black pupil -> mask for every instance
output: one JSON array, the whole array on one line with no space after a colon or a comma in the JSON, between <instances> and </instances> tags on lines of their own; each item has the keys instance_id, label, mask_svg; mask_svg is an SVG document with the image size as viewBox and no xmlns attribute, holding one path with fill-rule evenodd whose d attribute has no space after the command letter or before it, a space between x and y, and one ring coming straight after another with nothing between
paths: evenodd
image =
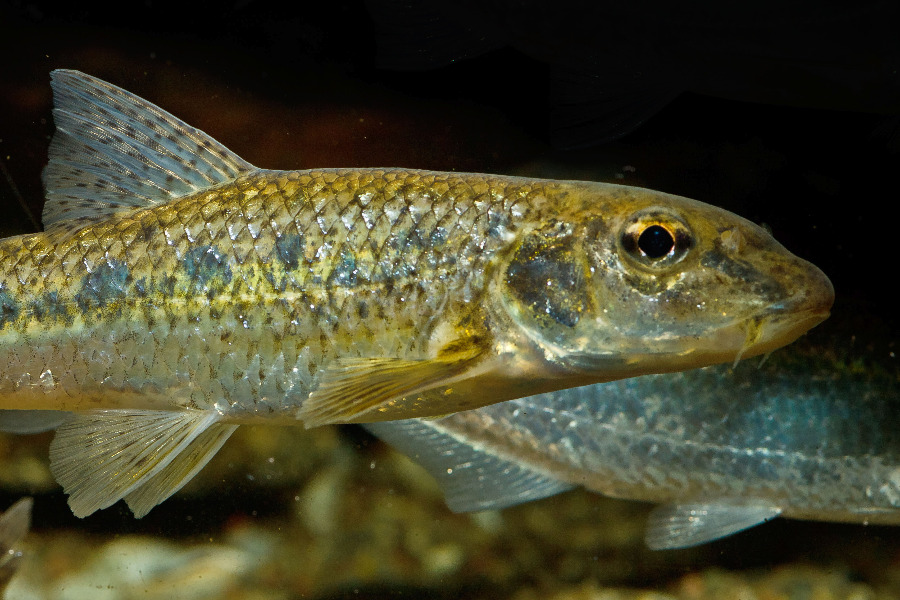
<instances>
[{"instance_id":1,"label":"black pupil","mask_svg":"<svg viewBox=\"0 0 900 600\"><path fill-rule=\"evenodd\" d=\"M664 228L658 225L652 225L644 230L638 238L638 246L643 253L648 257L652 259L660 258L670 253L674 246L674 240L670 232Z\"/></svg>"}]
</instances>

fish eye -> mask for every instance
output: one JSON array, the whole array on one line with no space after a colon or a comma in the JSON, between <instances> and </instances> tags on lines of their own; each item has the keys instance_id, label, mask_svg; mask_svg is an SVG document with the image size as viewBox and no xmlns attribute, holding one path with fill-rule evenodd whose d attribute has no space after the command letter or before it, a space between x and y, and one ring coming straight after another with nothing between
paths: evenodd
<instances>
[{"instance_id":1,"label":"fish eye","mask_svg":"<svg viewBox=\"0 0 900 600\"><path fill-rule=\"evenodd\" d=\"M688 225L676 216L660 208L642 211L631 218L624 227L620 240L620 247L626 257L639 266L656 271L667 268L681 261L694 244L693 235Z\"/></svg>"},{"instance_id":2,"label":"fish eye","mask_svg":"<svg viewBox=\"0 0 900 600\"><path fill-rule=\"evenodd\" d=\"M675 241L673 235L668 230L661 226L655 224L646 228L639 236L637 242L638 249L646 256L651 259L657 259L665 256L674 250L675 246Z\"/></svg>"}]
</instances>

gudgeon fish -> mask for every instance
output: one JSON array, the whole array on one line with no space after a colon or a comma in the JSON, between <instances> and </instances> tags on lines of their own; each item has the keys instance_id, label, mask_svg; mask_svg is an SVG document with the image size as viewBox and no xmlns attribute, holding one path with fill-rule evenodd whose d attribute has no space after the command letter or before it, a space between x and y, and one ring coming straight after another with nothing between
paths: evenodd
<instances>
[{"instance_id":1,"label":"gudgeon fish","mask_svg":"<svg viewBox=\"0 0 900 600\"><path fill-rule=\"evenodd\" d=\"M44 232L0 240L0 427L21 432L59 427L50 450L51 469L76 515L84 516L124 498L138 517L185 485L242 423L302 423L307 426L442 415L541 392L656 372L674 371L771 352L826 318L833 300L832 284L816 267L790 254L760 227L719 208L659 192L610 184L387 168L276 171L257 169L202 132L120 88L75 71L52 72L56 128L45 173Z\"/></svg>"},{"instance_id":2,"label":"gudgeon fish","mask_svg":"<svg viewBox=\"0 0 900 600\"><path fill-rule=\"evenodd\" d=\"M761 369L746 362L733 369L728 364L677 373L650 375L523 398L439 419L370 424L366 427L420 463L441 483L449 506L456 512L500 508L548 496L579 486L612 497L660 503L651 513L645 542L654 549L680 548L712 541L777 517L900 526L900 379L879 369L859 372L819 354L796 355Z\"/></svg>"}]
</instances>

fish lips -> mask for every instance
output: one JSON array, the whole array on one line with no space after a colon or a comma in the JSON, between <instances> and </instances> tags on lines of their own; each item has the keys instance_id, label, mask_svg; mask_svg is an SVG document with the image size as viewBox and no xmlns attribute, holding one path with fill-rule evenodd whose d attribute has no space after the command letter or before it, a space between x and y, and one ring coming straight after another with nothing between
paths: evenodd
<instances>
[{"instance_id":1,"label":"fish lips","mask_svg":"<svg viewBox=\"0 0 900 600\"><path fill-rule=\"evenodd\" d=\"M806 263L809 267L802 278L795 282L793 291L783 300L770 305L751 322L747 326L747 336L744 347L736 358L747 357L770 352L793 341L828 318L835 298L833 285L826 275L817 268Z\"/></svg>"},{"instance_id":2,"label":"fish lips","mask_svg":"<svg viewBox=\"0 0 900 600\"><path fill-rule=\"evenodd\" d=\"M833 301L833 293L813 297L819 299L811 306L801 301L787 301L771 305L757 315L716 329L698 337L680 338L676 336L665 338L649 339L644 343L612 352L574 352L560 357L558 363L566 369L587 375L592 372L603 374L602 382L653 373L663 373L698 368L715 364L734 361L771 352L794 341L808 331L828 318Z\"/></svg>"},{"instance_id":3,"label":"fish lips","mask_svg":"<svg viewBox=\"0 0 900 600\"><path fill-rule=\"evenodd\" d=\"M737 360L771 352L794 341L830 316L830 309L818 310L796 311L773 309L755 319L756 324L750 324L746 327L747 335L744 346L735 358Z\"/></svg>"}]
</instances>

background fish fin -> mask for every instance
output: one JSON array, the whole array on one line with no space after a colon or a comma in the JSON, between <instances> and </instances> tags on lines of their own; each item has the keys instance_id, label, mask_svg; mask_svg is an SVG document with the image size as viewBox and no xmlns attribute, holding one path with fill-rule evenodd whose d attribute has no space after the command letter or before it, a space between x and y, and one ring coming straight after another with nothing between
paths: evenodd
<instances>
[{"instance_id":1,"label":"background fish fin","mask_svg":"<svg viewBox=\"0 0 900 600\"><path fill-rule=\"evenodd\" d=\"M161 470L135 490L125 495L124 499L136 517L140 518L147 514L152 508L164 501L190 481L214 456L238 426L230 424L213 424L194 439L186 449L179 454Z\"/></svg>"},{"instance_id":2,"label":"background fish fin","mask_svg":"<svg viewBox=\"0 0 900 600\"><path fill-rule=\"evenodd\" d=\"M42 218L45 229L57 227L69 229L106 218L121 210L158 204L232 180L255 168L201 131L188 125L160 108L126 91L96 78L71 70L56 70L51 73L55 107L53 111L56 128L49 150L49 163L42 174L47 194Z\"/></svg>"},{"instance_id":3,"label":"background fish fin","mask_svg":"<svg viewBox=\"0 0 900 600\"><path fill-rule=\"evenodd\" d=\"M650 80L645 74L643 78L629 72L593 73L555 68L552 79L551 139L553 146L562 149L583 148L615 140L633 131L663 108L682 92L683 88L670 82Z\"/></svg>"},{"instance_id":4,"label":"background fish fin","mask_svg":"<svg viewBox=\"0 0 900 600\"><path fill-rule=\"evenodd\" d=\"M575 487L510 460L489 453L475 446L461 441L440 427L439 421L409 420L365 424L365 428L425 468L438 482L444 493L447 506L455 512L464 512L503 508L555 495Z\"/></svg>"},{"instance_id":5,"label":"background fish fin","mask_svg":"<svg viewBox=\"0 0 900 600\"><path fill-rule=\"evenodd\" d=\"M50 470L69 496L69 505L76 516L85 517L100 509L108 507L146 483L163 470L181 453L188 449L199 436L217 421L219 415L213 411L189 411L100 410L83 413L78 413L58 428L50 449Z\"/></svg>"},{"instance_id":6,"label":"background fish fin","mask_svg":"<svg viewBox=\"0 0 900 600\"><path fill-rule=\"evenodd\" d=\"M29 497L23 497L16 502L0 515L0 594L2 592L20 565L23 554L18 545L30 529L33 500Z\"/></svg>"},{"instance_id":7,"label":"background fish fin","mask_svg":"<svg viewBox=\"0 0 900 600\"><path fill-rule=\"evenodd\" d=\"M463 371L481 354L476 350L463 352L428 360L410 360L387 358L338 359L321 373L319 386L303 404L298 414L307 428L328 424L402 419L425 416L446 412L437 404L431 404L425 409L420 408L414 403L404 403L394 406L390 402L441 384Z\"/></svg>"},{"instance_id":8,"label":"background fish fin","mask_svg":"<svg viewBox=\"0 0 900 600\"><path fill-rule=\"evenodd\" d=\"M55 429L73 415L64 411L42 410L0 410L0 431L13 434L24 435L39 433Z\"/></svg>"},{"instance_id":9,"label":"background fish fin","mask_svg":"<svg viewBox=\"0 0 900 600\"><path fill-rule=\"evenodd\" d=\"M667 504L657 507L650 513L645 538L648 547L655 550L684 548L710 542L739 532L745 529L761 524L778 516L783 510L766 500L750 498L728 498L706 503Z\"/></svg>"}]
</instances>

